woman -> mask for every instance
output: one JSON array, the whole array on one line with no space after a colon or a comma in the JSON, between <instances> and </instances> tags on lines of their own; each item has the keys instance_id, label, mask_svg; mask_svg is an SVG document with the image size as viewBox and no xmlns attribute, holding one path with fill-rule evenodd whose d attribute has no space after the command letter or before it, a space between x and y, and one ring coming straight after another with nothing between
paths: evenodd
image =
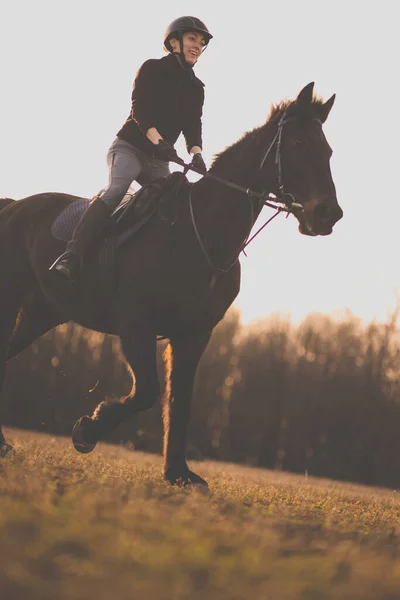
<instances>
[{"instance_id":1,"label":"woman","mask_svg":"<svg viewBox=\"0 0 400 600\"><path fill-rule=\"evenodd\" d=\"M202 155L202 109L204 101L204 85L194 74L193 67L212 37L204 23L195 17L184 16L173 21L168 27L164 36L164 47L170 54L160 59L151 59L143 63L136 75L132 95L132 111L110 147L107 156L109 175L109 184L89 206L78 223L64 253L55 261L50 270L54 269L69 280L74 281L80 269L85 251L104 229L110 215L121 201L134 180L143 185L170 174L168 163L178 159L174 146L180 134L184 135L189 155L193 155L191 163L196 169L205 173L206 168Z\"/></svg>"}]
</instances>

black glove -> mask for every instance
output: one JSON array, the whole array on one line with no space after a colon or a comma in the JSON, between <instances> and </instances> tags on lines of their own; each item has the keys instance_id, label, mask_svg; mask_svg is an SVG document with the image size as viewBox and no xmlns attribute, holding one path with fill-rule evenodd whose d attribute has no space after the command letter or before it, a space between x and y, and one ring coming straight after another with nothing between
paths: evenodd
<instances>
[{"instance_id":1,"label":"black glove","mask_svg":"<svg viewBox=\"0 0 400 600\"><path fill-rule=\"evenodd\" d=\"M159 143L155 145L154 153L154 157L159 160L167 162L171 161L181 163L182 161L177 154L173 146L164 140L159 139Z\"/></svg>"},{"instance_id":2,"label":"black glove","mask_svg":"<svg viewBox=\"0 0 400 600\"><path fill-rule=\"evenodd\" d=\"M207 168L205 163L200 153L196 153L195 155L194 153L192 160L190 164L193 167L198 171L203 174L207 173Z\"/></svg>"}]
</instances>

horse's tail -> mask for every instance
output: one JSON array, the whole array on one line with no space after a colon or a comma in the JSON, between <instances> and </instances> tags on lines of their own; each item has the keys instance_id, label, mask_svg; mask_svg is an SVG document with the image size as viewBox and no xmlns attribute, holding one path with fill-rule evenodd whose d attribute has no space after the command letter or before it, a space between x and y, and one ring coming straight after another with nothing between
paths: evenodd
<instances>
[{"instance_id":1,"label":"horse's tail","mask_svg":"<svg viewBox=\"0 0 400 600\"><path fill-rule=\"evenodd\" d=\"M7 206L9 204L13 202L15 202L15 200L11 198L0 198L0 210L1 210Z\"/></svg>"}]
</instances>

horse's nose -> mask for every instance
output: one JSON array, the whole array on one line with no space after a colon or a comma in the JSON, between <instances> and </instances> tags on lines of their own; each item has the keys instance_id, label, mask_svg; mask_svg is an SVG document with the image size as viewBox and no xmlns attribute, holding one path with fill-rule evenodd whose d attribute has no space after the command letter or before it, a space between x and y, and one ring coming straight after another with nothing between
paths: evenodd
<instances>
[{"instance_id":1,"label":"horse's nose","mask_svg":"<svg viewBox=\"0 0 400 600\"><path fill-rule=\"evenodd\" d=\"M313 216L315 221L322 224L325 224L331 221L329 205L327 202L320 202L314 207Z\"/></svg>"},{"instance_id":2,"label":"horse's nose","mask_svg":"<svg viewBox=\"0 0 400 600\"><path fill-rule=\"evenodd\" d=\"M343 212L342 208L338 205L337 206L337 210L336 221L340 220L343 216Z\"/></svg>"},{"instance_id":3,"label":"horse's nose","mask_svg":"<svg viewBox=\"0 0 400 600\"><path fill-rule=\"evenodd\" d=\"M341 207L337 204L335 204L331 211L332 217L333 220L334 218L334 223L335 223L340 220L343 216L343 211Z\"/></svg>"},{"instance_id":4,"label":"horse's nose","mask_svg":"<svg viewBox=\"0 0 400 600\"><path fill-rule=\"evenodd\" d=\"M323 224L328 224L332 225L334 224L343 217L343 211L340 206L336 203L333 205L327 202L321 202L315 206L313 215L316 222Z\"/></svg>"}]
</instances>

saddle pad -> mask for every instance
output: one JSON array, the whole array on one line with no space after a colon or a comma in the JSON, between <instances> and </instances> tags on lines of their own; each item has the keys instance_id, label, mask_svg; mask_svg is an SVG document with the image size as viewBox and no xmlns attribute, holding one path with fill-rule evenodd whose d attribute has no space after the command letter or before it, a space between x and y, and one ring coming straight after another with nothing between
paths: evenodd
<instances>
[{"instance_id":1,"label":"saddle pad","mask_svg":"<svg viewBox=\"0 0 400 600\"><path fill-rule=\"evenodd\" d=\"M51 226L51 233L55 239L63 241L69 241L72 237L73 232L82 215L91 202L92 200L85 198L80 198L69 205L56 217ZM123 210L138 194L128 193L124 197L119 206L115 210L111 216L125 212Z\"/></svg>"},{"instance_id":2,"label":"saddle pad","mask_svg":"<svg viewBox=\"0 0 400 600\"><path fill-rule=\"evenodd\" d=\"M91 202L89 199L83 198L72 202L56 217L51 226L51 233L56 240L69 241L72 237L72 233L80 218Z\"/></svg>"},{"instance_id":3,"label":"saddle pad","mask_svg":"<svg viewBox=\"0 0 400 600\"><path fill-rule=\"evenodd\" d=\"M134 211L135 221L132 227L117 237L119 246L134 233L140 229L153 213L160 198L167 204L172 200L177 200L177 192L183 184L188 187L186 176L179 172L174 172L170 176L146 185L133 194L128 190L118 207L113 211L112 216L114 223L119 223L125 216L129 212ZM56 217L51 226L51 234L55 239L67 242L72 238L73 232L82 215L91 202L91 200L86 198L79 198L72 202Z\"/></svg>"}]
</instances>

